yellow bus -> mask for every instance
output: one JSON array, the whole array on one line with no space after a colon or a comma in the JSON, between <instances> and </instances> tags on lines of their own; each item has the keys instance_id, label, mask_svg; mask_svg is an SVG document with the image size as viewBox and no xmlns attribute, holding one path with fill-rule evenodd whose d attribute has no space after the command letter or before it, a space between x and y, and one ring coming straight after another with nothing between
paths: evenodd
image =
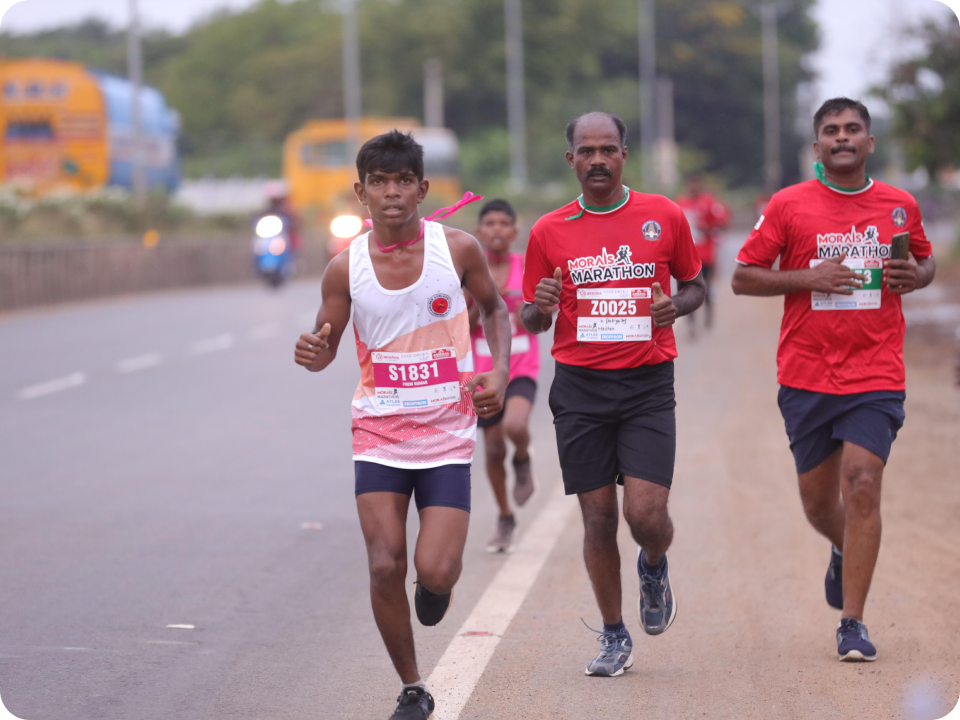
<instances>
[{"instance_id":1,"label":"yellow bus","mask_svg":"<svg viewBox=\"0 0 960 720\"><path fill-rule=\"evenodd\" d=\"M344 119L311 121L287 137L284 148L283 172L293 207L300 212L327 217L345 212L359 212L352 186L356 179L355 151L348 147L347 125ZM429 202L431 206L452 204L461 198L462 192L458 176L458 145L456 135L447 128L425 128L414 118L371 118L361 118L359 142L363 142L393 129L411 132L424 149L425 176L430 180Z\"/></svg>"},{"instance_id":2,"label":"yellow bus","mask_svg":"<svg viewBox=\"0 0 960 720\"><path fill-rule=\"evenodd\" d=\"M78 63L41 58L0 61L0 183L13 183L38 195L57 189L88 190L107 185L131 188L133 174L132 109L133 87L126 79L90 70ZM154 88L142 87L140 97L143 151L147 181L150 186L174 190L179 182L179 163L175 149L180 117L167 106L162 94Z\"/></svg>"}]
</instances>

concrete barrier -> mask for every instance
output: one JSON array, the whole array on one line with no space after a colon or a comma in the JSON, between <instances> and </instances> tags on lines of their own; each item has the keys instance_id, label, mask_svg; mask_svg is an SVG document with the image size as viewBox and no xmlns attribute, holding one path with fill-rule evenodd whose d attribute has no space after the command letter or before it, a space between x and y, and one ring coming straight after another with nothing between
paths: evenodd
<instances>
[{"instance_id":1,"label":"concrete barrier","mask_svg":"<svg viewBox=\"0 0 960 720\"><path fill-rule=\"evenodd\" d=\"M193 286L249 282L255 279L248 238L232 240L178 240L163 242L151 249L139 244L119 242L0 246L0 311L123 294ZM321 273L326 263L326 251L320 244L307 242L299 256L297 268L297 276L316 275Z\"/></svg>"}]
</instances>

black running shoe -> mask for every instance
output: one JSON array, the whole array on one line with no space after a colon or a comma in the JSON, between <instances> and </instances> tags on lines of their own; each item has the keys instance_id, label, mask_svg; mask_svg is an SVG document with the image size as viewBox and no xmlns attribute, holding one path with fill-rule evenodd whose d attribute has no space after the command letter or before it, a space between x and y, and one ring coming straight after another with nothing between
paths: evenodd
<instances>
[{"instance_id":1,"label":"black running shoe","mask_svg":"<svg viewBox=\"0 0 960 720\"><path fill-rule=\"evenodd\" d=\"M830 563L825 578L825 592L827 604L836 609L843 610L842 568L843 556L838 551L835 546L832 546Z\"/></svg>"},{"instance_id":2,"label":"black running shoe","mask_svg":"<svg viewBox=\"0 0 960 720\"><path fill-rule=\"evenodd\" d=\"M433 697L424 689L417 686L404 689L398 698L396 710L391 716L390 720L432 720L435 704Z\"/></svg>"},{"instance_id":3,"label":"black running shoe","mask_svg":"<svg viewBox=\"0 0 960 720\"><path fill-rule=\"evenodd\" d=\"M869 637L866 626L860 621L852 618L842 618L836 632L839 660L849 662L871 662L876 660L877 652Z\"/></svg>"},{"instance_id":4,"label":"black running shoe","mask_svg":"<svg viewBox=\"0 0 960 720\"><path fill-rule=\"evenodd\" d=\"M435 594L424 588L420 582L416 580L415 603L415 608L418 619L423 626L435 626L441 621L447 612L452 602L453 590L443 595Z\"/></svg>"}]
</instances>

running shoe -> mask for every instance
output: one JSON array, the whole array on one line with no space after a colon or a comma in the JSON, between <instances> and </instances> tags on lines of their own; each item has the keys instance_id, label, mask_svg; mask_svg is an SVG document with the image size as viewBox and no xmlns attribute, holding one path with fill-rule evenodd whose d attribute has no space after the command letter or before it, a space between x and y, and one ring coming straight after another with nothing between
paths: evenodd
<instances>
[{"instance_id":1,"label":"running shoe","mask_svg":"<svg viewBox=\"0 0 960 720\"><path fill-rule=\"evenodd\" d=\"M827 604L832 607L841 610L843 609L842 570L843 556L839 552L835 546L832 546L830 562L825 579L825 592Z\"/></svg>"},{"instance_id":2,"label":"running shoe","mask_svg":"<svg viewBox=\"0 0 960 720\"><path fill-rule=\"evenodd\" d=\"M419 581L415 581L416 586L415 597L415 608L418 619L423 626L435 626L441 621L447 612L452 602L453 590L445 594L434 594L422 586Z\"/></svg>"},{"instance_id":3,"label":"running shoe","mask_svg":"<svg viewBox=\"0 0 960 720\"><path fill-rule=\"evenodd\" d=\"M672 590L669 578L667 559L665 555L660 568L655 574L648 574L643 571L644 555L642 549L637 560L638 573L640 578L640 596L638 602L638 619L644 631L650 635L659 635L666 631L674 621L677 611L677 603Z\"/></svg>"},{"instance_id":4,"label":"running shoe","mask_svg":"<svg viewBox=\"0 0 960 720\"><path fill-rule=\"evenodd\" d=\"M604 677L616 677L624 674L624 671L632 667L634 660L632 653L632 641L628 631L624 630L615 632L608 632L600 631L597 639L601 644L601 653L587 665L584 675Z\"/></svg>"},{"instance_id":5,"label":"running shoe","mask_svg":"<svg viewBox=\"0 0 960 720\"><path fill-rule=\"evenodd\" d=\"M491 553L496 553L509 552L513 547L513 536L516 526L516 520L512 515L508 517L499 517L497 527L494 537L487 543L486 550Z\"/></svg>"},{"instance_id":6,"label":"running shoe","mask_svg":"<svg viewBox=\"0 0 960 720\"><path fill-rule=\"evenodd\" d=\"M532 468L532 458L529 454L526 460L519 461L514 457L512 461L515 475L515 483L513 491L513 497L515 502L518 507L524 506L534 494L536 488Z\"/></svg>"},{"instance_id":7,"label":"running shoe","mask_svg":"<svg viewBox=\"0 0 960 720\"><path fill-rule=\"evenodd\" d=\"M434 717L433 713L435 706L434 698L423 688L415 686L403 689L398 699L396 709L389 720L430 720Z\"/></svg>"},{"instance_id":8,"label":"running shoe","mask_svg":"<svg viewBox=\"0 0 960 720\"><path fill-rule=\"evenodd\" d=\"M861 621L850 618L842 618L836 632L839 660L849 662L864 661L871 662L876 660L876 649L870 640L866 626Z\"/></svg>"}]
</instances>

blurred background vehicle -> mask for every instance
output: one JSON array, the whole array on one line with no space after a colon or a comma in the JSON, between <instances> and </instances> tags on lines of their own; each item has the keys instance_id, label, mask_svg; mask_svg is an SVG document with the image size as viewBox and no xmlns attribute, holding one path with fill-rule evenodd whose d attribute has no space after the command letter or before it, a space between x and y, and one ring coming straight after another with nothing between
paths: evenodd
<instances>
[{"instance_id":1,"label":"blurred background vehicle","mask_svg":"<svg viewBox=\"0 0 960 720\"><path fill-rule=\"evenodd\" d=\"M459 147L454 131L441 127L423 127L417 119L408 117L360 118L356 139L349 137L349 123L343 119L313 120L289 135L284 143L283 174L290 191L290 205L312 224L330 229L328 249L331 256L343 250L363 229L362 222L368 216L354 194L356 145L395 128L412 133L424 148L425 175L430 179L430 199L432 204L453 204L462 194L458 168Z\"/></svg>"},{"instance_id":2,"label":"blurred background vehicle","mask_svg":"<svg viewBox=\"0 0 960 720\"><path fill-rule=\"evenodd\" d=\"M37 196L64 189L87 191L109 186L133 188L132 84L125 79L89 69L82 64L52 59L31 59L0 61L0 183L13 183ZM178 113L167 106L164 96L155 88L143 87L140 95L145 173L148 187L173 192L181 182L177 147L180 119Z\"/></svg>"},{"instance_id":3,"label":"blurred background vehicle","mask_svg":"<svg viewBox=\"0 0 960 720\"><path fill-rule=\"evenodd\" d=\"M293 274L295 266L295 258L291 240L291 222L289 217L279 214L265 214L255 219L252 249L254 268L257 275L273 288L278 288Z\"/></svg>"}]
</instances>

